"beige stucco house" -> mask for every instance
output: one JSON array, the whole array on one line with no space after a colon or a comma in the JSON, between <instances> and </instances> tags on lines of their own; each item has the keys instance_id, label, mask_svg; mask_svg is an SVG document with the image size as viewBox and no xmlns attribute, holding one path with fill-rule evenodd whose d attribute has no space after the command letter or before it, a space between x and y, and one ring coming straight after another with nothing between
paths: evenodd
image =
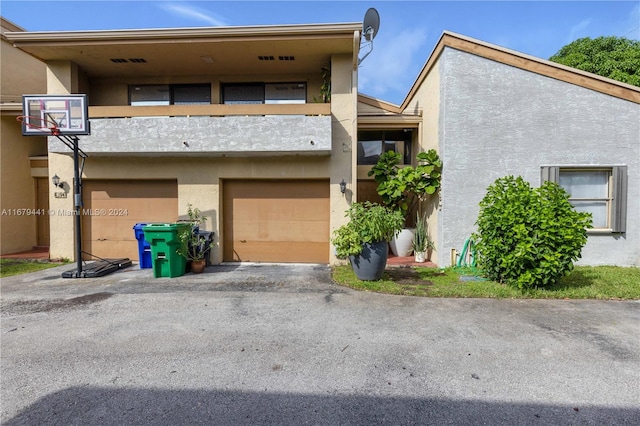
<instances>
[{"instance_id":1,"label":"beige stucco house","mask_svg":"<svg viewBox=\"0 0 640 426\"><path fill-rule=\"evenodd\" d=\"M215 233L212 262L238 261L336 263L329 240L332 231L345 222L344 213L352 201L376 200L375 185L366 174L383 149L400 151L408 165L419 151L437 148L444 164L441 193L426 203L430 233L436 244L435 262L444 267L474 229L479 202L494 179L510 174L523 176L535 186L549 178L571 188L573 178L592 180L587 199L575 193L572 201L598 215L598 225L591 231L582 262L588 264L640 265L640 89L452 33L444 33L401 106L357 93L361 24L336 24L60 32L11 32L4 34L16 51L26 52L46 64L47 94L83 93L88 95L91 136L80 136L81 148L89 155L83 169L84 211L82 234L84 251L100 257L138 257L133 224L186 219L189 204L199 208L207 219L204 228ZM74 246L73 204L73 197L56 196L57 189L49 194L50 256L73 258ZM71 190L73 167L69 149L51 136L48 141L48 176L58 175ZM323 72L330 66L331 99L322 103ZM5 120L3 111L3 166Z\"/></svg>"},{"instance_id":2,"label":"beige stucco house","mask_svg":"<svg viewBox=\"0 0 640 426\"><path fill-rule=\"evenodd\" d=\"M22 32L24 29L0 17L1 30L0 59L0 114L1 118L0 131L0 208L2 212L0 219L0 254L12 253L31 250L33 246L49 246L49 217L45 214L33 214L48 210L48 202L50 181L46 167L47 151L47 142L45 137L25 138L15 118L22 113L22 93L42 93L46 91L46 67L44 63L21 50L14 48L5 36L6 32Z\"/></svg>"},{"instance_id":3,"label":"beige stucco house","mask_svg":"<svg viewBox=\"0 0 640 426\"><path fill-rule=\"evenodd\" d=\"M132 226L144 222L166 222L187 218L188 205L200 208L207 220L203 227L215 234L212 262L239 261L331 262L332 256L329 241L330 231L344 222L344 213L352 197L351 184L356 178L351 151L357 133L357 58L360 36L360 24L325 24L218 28L166 29L39 33L12 32L7 36L19 52L27 52L46 63L48 94L87 93L92 135L79 137L81 149L88 154L83 171L84 215L82 223L83 250L96 256L139 258ZM50 195L50 257L74 257L73 196ZM53 137L49 138L48 170L66 182L65 191L72 191L73 165L69 149ZM322 67L331 67L331 103L321 103ZM349 191L342 193L339 184L344 180Z\"/></svg>"}]
</instances>

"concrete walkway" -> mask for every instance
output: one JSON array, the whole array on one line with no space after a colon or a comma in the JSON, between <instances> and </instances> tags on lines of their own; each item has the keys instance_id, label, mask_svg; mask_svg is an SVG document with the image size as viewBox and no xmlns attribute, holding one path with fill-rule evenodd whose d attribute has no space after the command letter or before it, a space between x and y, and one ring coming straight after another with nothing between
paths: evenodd
<instances>
[{"instance_id":1,"label":"concrete walkway","mask_svg":"<svg viewBox=\"0 0 640 426\"><path fill-rule=\"evenodd\" d=\"M238 265L209 267L206 273L171 279L152 279L150 270L129 269L98 279L61 279L60 274L67 266L2 280L1 322L1 424L6 425L90 424L95 425L150 424L366 424L604 425L640 425L640 306L639 302L516 300L436 299L395 296L353 291L331 283L329 267L316 265Z\"/></svg>"}]
</instances>

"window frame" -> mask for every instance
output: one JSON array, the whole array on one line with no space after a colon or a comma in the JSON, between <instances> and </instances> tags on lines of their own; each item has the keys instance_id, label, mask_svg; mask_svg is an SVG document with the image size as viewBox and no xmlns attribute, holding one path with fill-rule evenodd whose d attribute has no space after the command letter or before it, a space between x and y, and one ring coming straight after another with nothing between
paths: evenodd
<instances>
[{"instance_id":1,"label":"window frame","mask_svg":"<svg viewBox=\"0 0 640 426\"><path fill-rule=\"evenodd\" d=\"M260 87L262 90L262 97L260 102L256 102L252 104L267 104L268 99L267 98L267 86L274 85L304 85L304 91L303 102L294 102L293 98L290 102L275 102L274 104L307 104L308 86L306 81L280 81L278 82L261 82L221 83L220 92L220 104L227 104L227 100L225 98L225 89L231 87Z\"/></svg>"},{"instance_id":2,"label":"window frame","mask_svg":"<svg viewBox=\"0 0 640 426\"><path fill-rule=\"evenodd\" d=\"M627 201L627 166L623 165L570 165L566 166L542 166L541 171L541 182L550 181L559 184L560 176L560 172L600 172L604 171L609 172L607 206L607 222L606 227L590 228L588 233L626 233ZM572 198L570 193L569 201L600 201L605 199L599 198Z\"/></svg>"},{"instance_id":3,"label":"window frame","mask_svg":"<svg viewBox=\"0 0 640 426\"><path fill-rule=\"evenodd\" d=\"M386 149L386 145L392 142L404 142L404 152L402 152L402 162L399 166L406 166L412 164L413 143L415 138L415 132L418 130L414 128L401 127L403 128L383 128L385 129L368 128L358 129L357 136L357 149L359 153L361 142L381 142L381 154L389 150L390 149ZM399 140L395 138L386 139L386 133L404 132L408 133L408 137L403 140ZM380 139L361 139L361 133L380 133ZM360 167L370 167L376 164L377 161L370 164L362 164L358 162L359 157L356 153L356 165ZM394 148L394 152L398 152L395 146Z\"/></svg>"},{"instance_id":4,"label":"window frame","mask_svg":"<svg viewBox=\"0 0 640 426\"><path fill-rule=\"evenodd\" d=\"M198 83L176 84L154 84L150 83L148 84L128 84L128 105L133 106L158 106L175 105L175 90L177 89L191 87L189 88L200 87L208 89L209 97L207 104L212 104L211 89L211 83ZM143 102L152 102L152 103L136 105L132 104L132 92L137 87L165 87L168 91L168 103L159 103L165 101L156 101L152 100ZM206 103L202 102L194 103L181 103L176 105L193 105L197 104L202 105Z\"/></svg>"}]
</instances>

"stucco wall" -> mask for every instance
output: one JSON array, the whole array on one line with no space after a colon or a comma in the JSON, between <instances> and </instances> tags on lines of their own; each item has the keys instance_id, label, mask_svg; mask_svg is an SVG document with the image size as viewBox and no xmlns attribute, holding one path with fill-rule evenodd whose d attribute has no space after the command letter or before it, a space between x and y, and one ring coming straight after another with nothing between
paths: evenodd
<instances>
[{"instance_id":1,"label":"stucco wall","mask_svg":"<svg viewBox=\"0 0 640 426\"><path fill-rule=\"evenodd\" d=\"M0 193L0 207L2 211L1 222L0 253L5 254L30 250L37 242L37 217L26 213L36 208L35 181L31 174L29 157L46 154L46 142L44 137L22 137L20 124L15 120L15 115L2 115L0 128L1 145L0 150L0 166L2 173Z\"/></svg>"},{"instance_id":2,"label":"stucco wall","mask_svg":"<svg viewBox=\"0 0 640 426\"><path fill-rule=\"evenodd\" d=\"M153 153L202 155L217 153L296 153L314 155L328 155L331 151L331 116L248 116L214 117L196 116L198 117L146 117L103 119L91 119L91 136L82 140L86 142L83 149L88 154L126 153L130 154ZM49 151L64 153L70 149L61 142L52 138L49 145Z\"/></svg>"},{"instance_id":3,"label":"stucco wall","mask_svg":"<svg viewBox=\"0 0 640 426\"><path fill-rule=\"evenodd\" d=\"M461 249L466 238L476 229L475 224L479 210L478 204L486 193L486 188L498 178L508 175L521 175L534 186L540 186L540 169L542 165L628 165L628 181L627 232L623 236L603 235L590 235L579 264L592 264L640 265L640 120L640 105L446 47L441 58L440 153L444 163L441 223L444 247ZM448 264L448 254L440 252L438 258L440 265Z\"/></svg>"},{"instance_id":4,"label":"stucco wall","mask_svg":"<svg viewBox=\"0 0 640 426\"><path fill-rule=\"evenodd\" d=\"M4 254L30 250L37 242L37 224L35 216L17 215L15 209L36 209L35 181L31 174L29 156L46 155L46 139L41 137L22 137L20 124L16 120L16 116L22 114L20 107L14 110L3 110L0 128L0 173L0 209L4 210L0 220L0 253ZM42 93L46 91L46 73L44 64L31 56L14 47L3 39L0 45L1 58L0 63L0 102L22 104L22 94L33 93Z\"/></svg>"},{"instance_id":5,"label":"stucco wall","mask_svg":"<svg viewBox=\"0 0 640 426\"><path fill-rule=\"evenodd\" d=\"M1 102L13 102L22 103L22 94L36 94L46 92L46 69L44 63L14 47L9 42L2 40L0 45L0 49L2 60L0 60L0 80Z\"/></svg>"},{"instance_id":6,"label":"stucco wall","mask_svg":"<svg viewBox=\"0 0 640 426\"><path fill-rule=\"evenodd\" d=\"M406 112L417 113L421 112L423 118L418 134L419 151L423 152L433 149L439 150L440 90L440 69L437 61L418 88L414 96L405 109ZM448 255L448 246L444 244L441 228L443 223L439 220L440 208L440 193L429 197L422 207L427 216L427 224L429 236L435 245L431 260L442 266L448 266L447 262L442 264L441 255L444 253Z\"/></svg>"},{"instance_id":7,"label":"stucco wall","mask_svg":"<svg viewBox=\"0 0 640 426\"><path fill-rule=\"evenodd\" d=\"M331 232L347 222L345 212L356 198L357 179L355 161L355 149L357 142L357 69L354 70L352 55L332 55L331 106L332 128L332 149L328 172L331 184L330 197L330 224ZM340 190L340 183L343 179L347 185L346 193L342 194ZM331 263L340 263L331 250Z\"/></svg>"}]
</instances>

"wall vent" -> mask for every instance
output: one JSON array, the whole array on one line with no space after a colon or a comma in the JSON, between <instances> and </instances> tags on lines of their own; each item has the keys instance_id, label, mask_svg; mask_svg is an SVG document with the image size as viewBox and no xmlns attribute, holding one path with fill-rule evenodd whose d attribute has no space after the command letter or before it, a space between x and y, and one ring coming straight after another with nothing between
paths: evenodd
<instances>
[{"instance_id":1,"label":"wall vent","mask_svg":"<svg viewBox=\"0 0 640 426\"><path fill-rule=\"evenodd\" d=\"M274 56L269 56L270 55L266 56L258 56L258 59L261 61L271 61L275 60Z\"/></svg>"},{"instance_id":2,"label":"wall vent","mask_svg":"<svg viewBox=\"0 0 640 426\"><path fill-rule=\"evenodd\" d=\"M295 60L294 56L279 56L279 60L282 61L291 61Z\"/></svg>"},{"instance_id":3,"label":"wall vent","mask_svg":"<svg viewBox=\"0 0 640 426\"><path fill-rule=\"evenodd\" d=\"M146 63L147 61L143 58L130 58L129 61L133 63Z\"/></svg>"},{"instance_id":4,"label":"wall vent","mask_svg":"<svg viewBox=\"0 0 640 426\"><path fill-rule=\"evenodd\" d=\"M128 62L127 59L121 58L111 58L110 60L115 63L126 63Z\"/></svg>"}]
</instances>

